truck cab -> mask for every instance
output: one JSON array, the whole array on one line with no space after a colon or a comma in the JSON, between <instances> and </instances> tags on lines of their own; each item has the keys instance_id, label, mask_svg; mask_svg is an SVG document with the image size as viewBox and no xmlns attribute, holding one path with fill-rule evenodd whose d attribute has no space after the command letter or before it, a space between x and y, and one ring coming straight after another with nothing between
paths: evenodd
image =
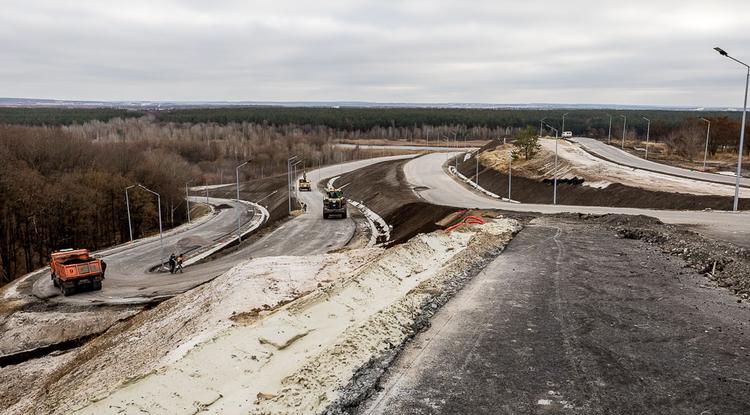
<instances>
[{"instance_id":1,"label":"truck cab","mask_svg":"<svg viewBox=\"0 0 750 415\"><path fill-rule=\"evenodd\" d=\"M298 184L298 190L301 191L305 191L310 192L311 190L311 184L307 178L305 174L299 179Z\"/></svg>"}]
</instances>

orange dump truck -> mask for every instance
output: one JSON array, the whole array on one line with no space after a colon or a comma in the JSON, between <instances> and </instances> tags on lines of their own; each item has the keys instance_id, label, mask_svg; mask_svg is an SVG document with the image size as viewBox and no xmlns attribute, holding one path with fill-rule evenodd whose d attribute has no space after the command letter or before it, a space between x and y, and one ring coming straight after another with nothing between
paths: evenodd
<instances>
[{"instance_id":1,"label":"orange dump truck","mask_svg":"<svg viewBox=\"0 0 750 415\"><path fill-rule=\"evenodd\" d=\"M59 288L65 297L76 292L78 288L85 288L93 290L100 290L102 287L102 282L106 265L101 260L91 257L87 249L65 249L52 253L50 262L51 278L54 285Z\"/></svg>"}]
</instances>

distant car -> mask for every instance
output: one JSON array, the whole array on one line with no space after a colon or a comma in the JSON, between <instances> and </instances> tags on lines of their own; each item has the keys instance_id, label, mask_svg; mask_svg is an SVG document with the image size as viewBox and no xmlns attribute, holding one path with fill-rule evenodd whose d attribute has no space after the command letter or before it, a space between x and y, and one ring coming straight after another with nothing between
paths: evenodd
<instances>
[{"instance_id":1,"label":"distant car","mask_svg":"<svg viewBox=\"0 0 750 415\"><path fill-rule=\"evenodd\" d=\"M562 134L562 138L571 138L573 137L573 133L570 131L564 131Z\"/></svg>"}]
</instances>

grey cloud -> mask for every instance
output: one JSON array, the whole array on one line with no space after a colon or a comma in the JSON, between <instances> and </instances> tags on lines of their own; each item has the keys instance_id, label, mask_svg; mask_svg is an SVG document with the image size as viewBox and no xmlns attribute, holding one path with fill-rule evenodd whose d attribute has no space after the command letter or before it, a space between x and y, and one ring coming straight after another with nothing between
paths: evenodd
<instances>
[{"instance_id":1,"label":"grey cloud","mask_svg":"<svg viewBox=\"0 0 750 415\"><path fill-rule=\"evenodd\" d=\"M110 2L89 0L72 2L31 0L5 4L0 24L0 96L65 98L72 99L225 100L346 100L426 102L544 102L735 106L742 79L741 69L710 50L717 44L750 61L750 32L745 28L750 5L742 0L696 1L630 1L618 5L586 0L554 1L362 1L203 1L191 0Z\"/></svg>"}]
</instances>

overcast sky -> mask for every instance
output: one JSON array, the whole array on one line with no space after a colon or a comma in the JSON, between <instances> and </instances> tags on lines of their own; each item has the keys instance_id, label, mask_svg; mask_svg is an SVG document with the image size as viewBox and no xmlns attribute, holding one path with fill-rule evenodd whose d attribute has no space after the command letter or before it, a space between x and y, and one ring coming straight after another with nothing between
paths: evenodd
<instances>
[{"instance_id":1,"label":"overcast sky","mask_svg":"<svg viewBox=\"0 0 750 415\"><path fill-rule=\"evenodd\" d=\"M699 106L741 106L744 83L743 68L712 51L717 45L750 63L750 0L555 1L463 0L432 1L420 0L281 0L265 1L179 0L117 1L95 0L0 0L0 96L92 100L208 100L416 102L645 104Z\"/></svg>"}]
</instances>

